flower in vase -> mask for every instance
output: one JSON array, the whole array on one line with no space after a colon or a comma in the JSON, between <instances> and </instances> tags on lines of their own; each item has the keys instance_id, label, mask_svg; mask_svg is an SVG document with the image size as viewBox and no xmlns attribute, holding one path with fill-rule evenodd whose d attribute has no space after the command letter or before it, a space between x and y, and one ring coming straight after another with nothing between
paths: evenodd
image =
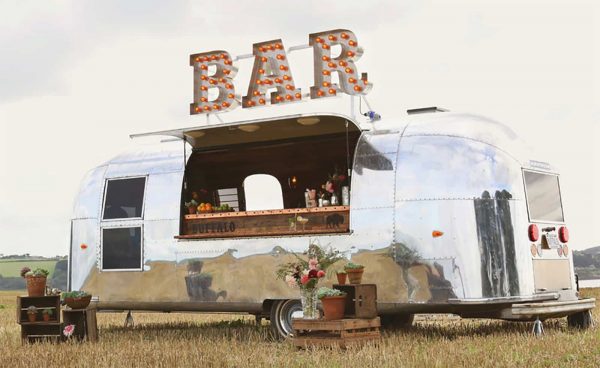
<instances>
[{"instance_id":1,"label":"flower in vase","mask_svg":"<svg viewBox=\"0 0 600 368\"><path fill-rule=\"evenodd\" d=\"M308 275L302 275L300 280L302 285L306 285L308 283L310 279Z\"/></svg>"},{"instance_id":2,"label":"flower in vase","mask_svg":"<svg viewBox=\"0 0 600 368\"><path fill-rule=\"evenodd\" d=\"M316 278L318 277L318 273L319 271L315 269L311 269L308 273L307 277L308 276L310 278Z\"/></svg>"},{"instance_id":3,"label":"flower in vase","mask_svg":"<svg viewBox=\"0 0 600 368\"><path fill-rule=\"evenodd\" d=\"M330 193L333 193L334 191L334 183L331 181L327 181L325 185L325 190Z\"/></svg>"},{"instance_id":4,"label":"flower in vase","mask_svg":"<svg viewBox=\"0 0 600 368\"><path fill-rule=\"evenodd\" d=\"M324 277L325 276L325 272L323 270L319 270L317 273L317 277L320 278Z\"/></svg>"},{"instance_id":5,"label":"flower in vase","mask_svg":"<svg viewBox=\"0 0 600 368\"><path fill-rule=\"evenodd\" d=\"M316 270L318 265L318 260L315 258L311 258L309 261L309 270Z\"/></svg>"},{"instance_id":6,"label":"flower in vase","mask_svg":"<svg viewBox=\"0 0 600 368\"><path fill-rule=\"evenodd\" d=\"M296 279L292 276L289 275L285 277L285 282L291 287L293 287L297 286L296 281Z\"/></svg>"}]
</instances>

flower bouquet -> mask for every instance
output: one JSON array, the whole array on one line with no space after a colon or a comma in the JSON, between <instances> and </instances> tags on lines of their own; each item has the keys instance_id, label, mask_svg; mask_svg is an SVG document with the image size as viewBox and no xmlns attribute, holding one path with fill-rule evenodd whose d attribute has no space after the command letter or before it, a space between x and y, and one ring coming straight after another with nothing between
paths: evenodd
<instances>
[{"instance_id":1,"label":"flower bouquet","mask_svg":"<svg viewBox=\"0 0 600 368\"><path fill-rule=\"evenodd\" d=\"M325 250L316 244L310 244L306 255L306 259L294 253L294 255L297 259L296 261L283 264L277 271L277 277L286 281L290 287L296 287L300 289L303 314L303 318L308 319L316 319L320 317L317 311L317 303L318 299L316 293L318 283L326 274L326 269L334 263L344 258L343 255L338 251L331 248Z\"/></svg>"}]
</instances>

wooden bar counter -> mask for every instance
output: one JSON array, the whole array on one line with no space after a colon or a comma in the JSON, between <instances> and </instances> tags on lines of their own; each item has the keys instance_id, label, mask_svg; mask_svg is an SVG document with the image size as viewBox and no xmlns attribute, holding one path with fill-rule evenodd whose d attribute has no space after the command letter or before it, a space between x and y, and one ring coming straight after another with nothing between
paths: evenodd
<instances>
[{"instance_id":1,"label":"wooden bar counter","mask_svg":"<svg viewBox=\"0 0 600 368\"><path fill-rule=\"evenodd\" d=\"M339 233L349 232L349 206L330 206L325 207L267 210L239 212L229 212L198 214L185 215L182 235L175 237L181 239L191 239L237 237L270 236Z\"/></svg>"}]
</instances>

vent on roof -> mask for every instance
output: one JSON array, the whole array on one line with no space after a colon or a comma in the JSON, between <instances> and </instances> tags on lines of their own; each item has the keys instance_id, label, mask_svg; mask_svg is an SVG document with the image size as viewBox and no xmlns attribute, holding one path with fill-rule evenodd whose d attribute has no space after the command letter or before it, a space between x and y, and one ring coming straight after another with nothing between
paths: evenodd
<instances>
[{"instance_id":1,"label":"vent on roof","mask_svg":"<svg viewBox=\"0 0 600 368\"><path fill-rule=\"evenodd\" d=\"M410 109L406 111L409 115L418 114L431 113L444 112L448 112L449 110L443 108L435 107L425 107L423 108Z\"/></svg>"}]
</instances>

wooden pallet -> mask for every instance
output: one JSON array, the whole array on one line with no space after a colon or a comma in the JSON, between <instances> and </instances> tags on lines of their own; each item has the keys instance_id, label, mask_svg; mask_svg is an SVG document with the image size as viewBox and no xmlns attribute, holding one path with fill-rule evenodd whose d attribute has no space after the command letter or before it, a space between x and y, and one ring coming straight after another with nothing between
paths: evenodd
<instances>
[{"instance_id":1,"label":"wooden pallet","mask_svg":"<svg viewBox=\"0 0 600 368\"><path fill-rule=\"evenodd\" d=\"M292 326L295 332L295 336L292 339L293 344L298 347L305 348L313 346L337 347L346 348L352 345L360 345L370 341L377 341L381 338L380 331L380 317L369 319L345 319L328 321L324 320L292 319Z\"/></svg>"}]
</instances>

